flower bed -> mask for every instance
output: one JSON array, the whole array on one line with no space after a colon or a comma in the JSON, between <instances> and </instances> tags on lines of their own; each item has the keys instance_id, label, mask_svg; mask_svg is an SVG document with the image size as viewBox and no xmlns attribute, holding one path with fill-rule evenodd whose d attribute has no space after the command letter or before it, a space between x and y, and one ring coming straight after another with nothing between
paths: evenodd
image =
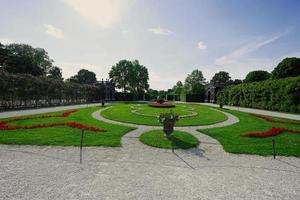
<instances>
[{"instance_id":1,"label":"flower bed","mask_svg":"<svg viewBox=\"0 0 300 200\"><path fill-rule=\"evenodd\" d=\"M240 135L243 137L265 137L276 136L284 132L293 133L300 133L300 131L283 128L273 127L267 131L263 132L259 132L245 133Z\"/></svg>"},{"instance_id":2,"label":"flower bed","mask_svg":"<svg viewBox=\"0 0 300 200\"><path fill-rule=\"evenodd\" d=\"M45 118L62 117L67 117L72 113L76 112L78 110L71 110L69 111L63 112L62 114L52 115L46 115L35 117L15 118L7 120L1 121L0 122L0 130L9 130L26 129L45 128L49 127L60 126L67 126L83 130L87 130L97 132L102 132L107 131L104 129L95 127L78 123L76 122L59 122L43 124L30 125L26 126L12 126L6 125L9 123L24 120L28 120Z\"/></svg>"},{"instance_id":3,"label":"flower bed","mask_svg":"<svg viewBox=\"0 0 300 200\"><path fill-rule=\"evenodd\" d=\"M287 121L279 120L275 120L269 117L257 114L252 114L255 116L265 120L272 123L276 123L289 124L293 124L300 125L300 122Z\"/></svg>"},{"instance_id":4,"label":"flower bed","mask_svg":"<svg viewBox=\"0 0 300 200\"><path fill-rule=\"evenodd\" d=\"M150 105L148 106L155 107L168 108L175 107L175 104L174 104L170 102L151 102L147 104Z\"/></svg>"}]
</instances>

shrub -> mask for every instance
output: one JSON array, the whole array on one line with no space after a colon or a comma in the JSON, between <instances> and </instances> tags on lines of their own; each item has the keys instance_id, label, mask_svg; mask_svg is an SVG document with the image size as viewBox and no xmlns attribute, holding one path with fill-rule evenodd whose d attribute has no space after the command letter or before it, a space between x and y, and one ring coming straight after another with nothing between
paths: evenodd
<instances>
[{"instance_id":1,"label":"shrub","mask_svg":"<svg viewBox=\"0 0 300 200\"><path fill-rule=\"evenodd\" d=\"M230 105L247 107L254 108L271 110L287 112L300 112L300 76L296 77L274 80L268 80L259 82L249 83L245 83L237 85L225 87L223 90L219 91L217 95L218 103L222 103L226 105Z\"/></svg>"}]
</instances>

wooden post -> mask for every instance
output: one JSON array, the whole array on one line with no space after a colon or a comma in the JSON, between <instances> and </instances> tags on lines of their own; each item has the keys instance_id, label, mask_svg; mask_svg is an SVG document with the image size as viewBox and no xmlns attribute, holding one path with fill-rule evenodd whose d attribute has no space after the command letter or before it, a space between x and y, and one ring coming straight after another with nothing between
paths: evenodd
<instances>
[{"instance_id":1,"label":"wooden post","mask_svg":"<svg viewBox=\"0 0 300 200\"><path fill-rule=\"evenodd\" d=\"M276 155L275 146L275 139L272 139L272 143L273 153L273 158L276 159Z\"/></svg>"},{"instance_id":2,"label":"wooden post","mask_svg":"<svg viewBox=\"0 0 300 200\"><path fill-rule=\"evenodd\" d=\"M80 150L80 164L82 164L82 153L83 139L84 131L83 129L81 133L81 137Z\"/></svg>"}]
</instances>

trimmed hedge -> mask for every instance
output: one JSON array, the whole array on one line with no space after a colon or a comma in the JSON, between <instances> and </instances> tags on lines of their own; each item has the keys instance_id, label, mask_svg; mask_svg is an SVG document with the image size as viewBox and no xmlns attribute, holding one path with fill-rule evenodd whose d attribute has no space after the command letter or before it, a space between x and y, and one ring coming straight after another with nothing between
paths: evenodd
<instances>
[{"instance_id":1,"label":"trimmed hedge","mask_svg":"<svg viewBox=\"0 0 300 200\"><path fill-rule=\"evenodd\" d=\"M272 110L276 111L291 112L300 113L300 76L294 77L282 79L272 80L268 80L260 82L249 83L245 83L233 86L229 86L218 92L217 97L217 102L222 104L254 108Z\"/></svg>"}]
</instances>

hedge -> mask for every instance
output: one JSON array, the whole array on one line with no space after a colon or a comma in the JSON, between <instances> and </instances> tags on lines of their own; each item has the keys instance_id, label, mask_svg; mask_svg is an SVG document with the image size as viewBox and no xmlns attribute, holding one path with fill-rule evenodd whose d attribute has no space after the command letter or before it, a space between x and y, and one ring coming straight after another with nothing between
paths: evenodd
<instances>
[{"instance_id":1,"label":"hedge","mask_svg":"<svg viewBox=\"0 0 300 200\"><path fill-rule=\"evenodd\" d=\"M0 69L0 110L26 108L39 107L57 105L63 105L81 103L100 101L103 97L101 86L81 84L68 82L64 82L60 80L53 79L45 77L38 77L27 74L12 74L7 72Z\"/></svg>"},{"instance_id":2,"label":"hedge","mask_svg":"<svg viewBox=\"0 0 300 200\"><path fill-rule=\"evenodd\" d=\"M261 81L263 82L245 83L241 84L227 87L218 92L217 97L217 102L226 105L230 105L270 110L288 112L300 113L300 76L294 77L282 79Z\"/></svg>"}]
</instances>

